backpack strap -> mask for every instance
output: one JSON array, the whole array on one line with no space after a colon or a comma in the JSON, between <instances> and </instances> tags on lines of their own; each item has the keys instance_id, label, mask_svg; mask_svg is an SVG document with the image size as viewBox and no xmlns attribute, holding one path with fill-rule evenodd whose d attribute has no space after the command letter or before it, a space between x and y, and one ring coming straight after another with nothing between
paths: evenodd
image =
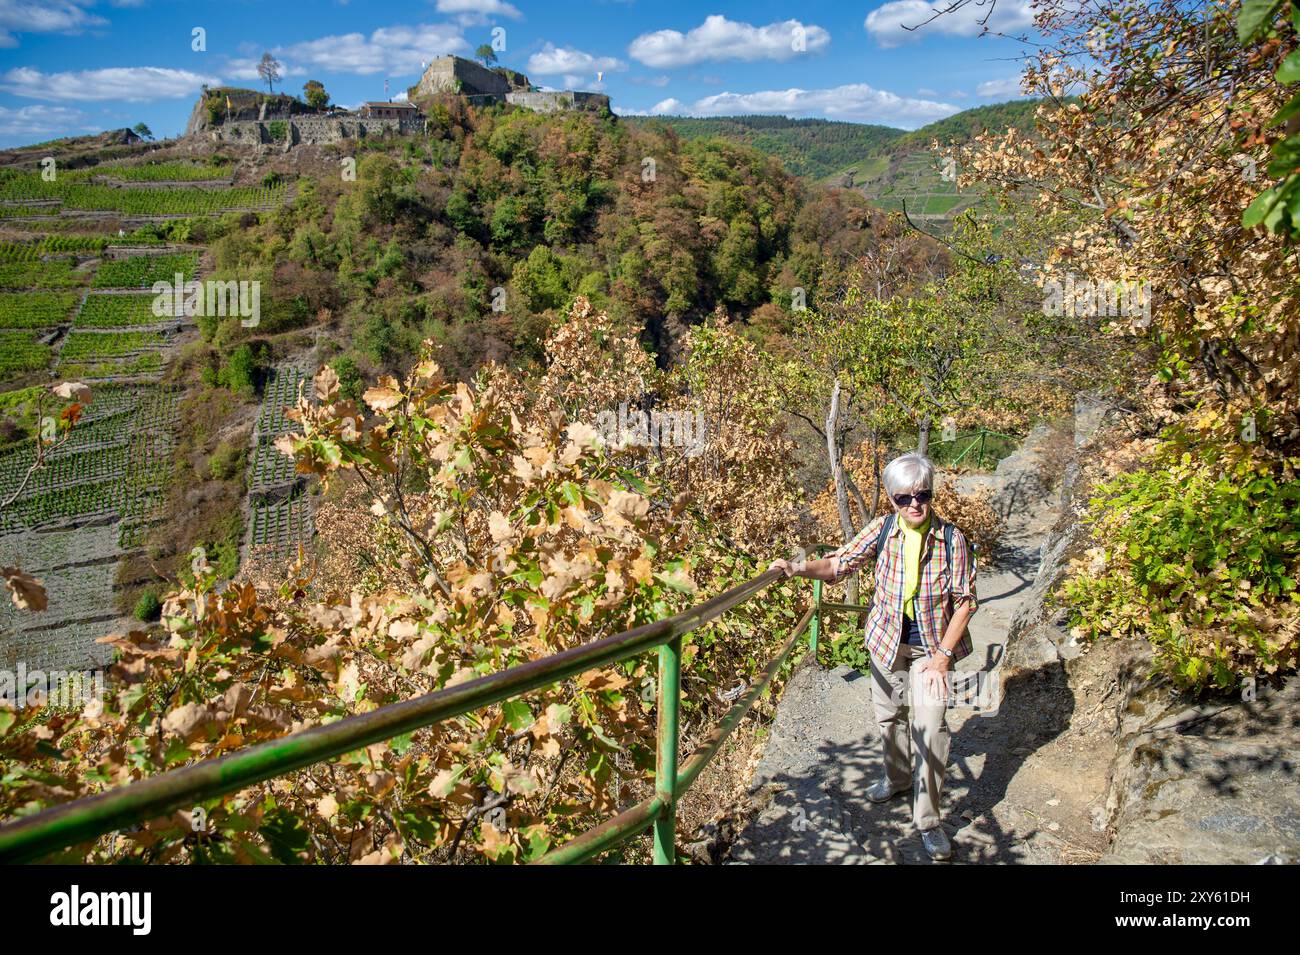
<instances>
[{"instance_id":1,"label":"backpack strap","mask_svg":"<svg viewBox=\"0 0 1300 955\"><path fill-rule=\"evenodd\" d=\"M892 531L896 515L892 512L887 514L883 522L876 541L876 560L879 561L881 554L881 550L886 539Z\"/></svg>"},{"instance_id":2,"label":"backpack strap","mask_svg":"<svg viewBox=\"0 0 1300 955\"><path fill-rule=\"evenodd\" d=\"M950 581L952 574L952 562L953 532L954 526L951 522L945 521L943 530L945 546L945 564Z\"/></svg>"}]
</instances>

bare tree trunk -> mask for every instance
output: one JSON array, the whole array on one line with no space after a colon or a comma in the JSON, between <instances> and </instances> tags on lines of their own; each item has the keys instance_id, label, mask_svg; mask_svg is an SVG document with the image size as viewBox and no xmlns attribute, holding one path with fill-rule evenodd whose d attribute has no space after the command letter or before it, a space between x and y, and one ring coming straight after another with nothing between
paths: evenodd
<instances>
[{"instance_id":1,"label":"bare tree trunk","mask_svg":"<svg viewBox=\"0 0 1300 955\"><path fill-rule=\"evenodd\" d=\"M882 478L879 448L879 429L873 429L870 433L869 438L872 443L872 462L873 492L872 515L878 513L881 508Z\"/></svg>"},{"instance_id":2,"label":"bare tree trunk","mask_svg":"<svg viewBox=\"0 0 1300 955\"><path fill-rule=\"evenodd\" d=\"M843 450L839 445L837 438L837 429L840 411L841 382L837 377L834 382L825 431L828 457L835 493L838 513L845 544L853 538L855 531L849 509L842 458ZM857 575L855 573L847 582L848 603L857 603L858 596Z\"/></svg>"},{"instance_id":3,"label":"bare tree trunk","mask_svg":"<svg viewBox=\"0 0 1300 955\"><path fill-rule=\"evenodd\" d=\"M856 524L860 528L871 522L874 512L868 510L865 500L858 486L850 473L845 469L844 474L846 486L851 495L860 515L860 521Z\"/></svg>"},{"instance_id":4,"label":"bare tree trunk","mask_svg":"<svg viewBox=\"0 0 1300 955\"><path fill-rule=\"evenodd\" d=\"M928 453L928 447L931 424L931 417L928 413L923 416L920 426L918 441L918 453L924 455Z\"/></svg>"}]
</instances>

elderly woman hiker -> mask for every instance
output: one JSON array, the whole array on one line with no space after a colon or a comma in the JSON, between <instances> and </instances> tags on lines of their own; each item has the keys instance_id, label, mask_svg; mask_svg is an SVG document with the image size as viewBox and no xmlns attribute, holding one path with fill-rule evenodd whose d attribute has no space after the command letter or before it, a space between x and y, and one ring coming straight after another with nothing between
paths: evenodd
<instances>
[{"instance_id":1,"label":"elderly woman hiker","mask_svg":"<svg viewBox=\"0 0 1300 955\"><path fill-rule=\"evenodd\" d=\"M883 481L895 512L878 517L846 544L819 560L773 561L770 569L835 583L874 560L876 588L864 635L870 658L873 706L881 737L885 775L866 789L871 801L882 803L907 790L913 791L912 813L927 853L935 860L949 860L952 851L940 818L940 799L949 754L950 736L946 720L950 667L973 650L966 626L976 608L975 565L967 540L958 528L931 511L934 467L926 456L912 452L895 458L884 470Z\"/></svg>"}]
</instances>

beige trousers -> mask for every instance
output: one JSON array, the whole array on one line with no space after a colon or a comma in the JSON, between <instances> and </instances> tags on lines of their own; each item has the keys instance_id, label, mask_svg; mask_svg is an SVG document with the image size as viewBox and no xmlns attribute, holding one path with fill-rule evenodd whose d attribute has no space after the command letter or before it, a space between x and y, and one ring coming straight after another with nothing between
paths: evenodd
<instances>
[{"instance_id":1,"label":"beige trousers","mask_svg":"<svg viewBox=\"0 0 1300 955\"><path fill-rule=\"evenodd\" d=\"M894 789L910 786L913 790L913 820L919 831L940 825L940 801L950 747L950 733L946 720L947 708L940 694L924 692L920 671L927 658L924 648L901 643L891 671L885 671L873 656L870 663L874 714L880 731L886 776Z\"/></svg>"}]
</instances>

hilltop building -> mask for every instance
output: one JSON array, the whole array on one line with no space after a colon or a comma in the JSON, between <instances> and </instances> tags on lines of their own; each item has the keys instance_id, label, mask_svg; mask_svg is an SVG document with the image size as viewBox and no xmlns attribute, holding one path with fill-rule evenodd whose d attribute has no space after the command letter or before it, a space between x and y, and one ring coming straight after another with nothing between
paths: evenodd
<instances>
[{"instance_id":1,"label":"hilltop building","mask_svg":"<svg viewBox=\"0 0 1300 955\"><path fill-rule=\"evenodd\" d=\"M369 101L354 111L338 109L316 110L286 94L264 94L255 90L225 87L204 90L192 112L185 135L218 141L263 145L287 151L298 143L326 143L384 135L419 133L426 129L420 102L438 95L454 94L477 106L503 102L539 112L570 110L609 110L609 99L607 95L580 91L543 91L535 89L524 74L504 67L489 69L473 61L449 54L431 62L417 84L408 90L408 102Z\"/></svg>"},{"instance_id":2,"label":"hilltop building","mask_svg":"<svg viewBox=\"0 0 1300 955\"><path fill-rule=\"evenodd\" d=\"M419 109L409 102L384 102L374 101L364 103L356 112L359 117L365 119L417 119L421 116Z\"/></svg>"},{"instance_id":3,"label":"hilltop building","mask_svg":"<svg viewBox=\"0 0 1300 955\"><path fill-rule=\"evenodd\" d=\"M411 101L438 94L453 93L478 106L496 102L507 103L540 112L580 109L593 110L609 109L609 97L603 94L580 91L543 91L535 89L525 74L503 67L487 68L471 60L448 54L429 63L419 82L407 91Z\"/></svg>"}]
</instances>

